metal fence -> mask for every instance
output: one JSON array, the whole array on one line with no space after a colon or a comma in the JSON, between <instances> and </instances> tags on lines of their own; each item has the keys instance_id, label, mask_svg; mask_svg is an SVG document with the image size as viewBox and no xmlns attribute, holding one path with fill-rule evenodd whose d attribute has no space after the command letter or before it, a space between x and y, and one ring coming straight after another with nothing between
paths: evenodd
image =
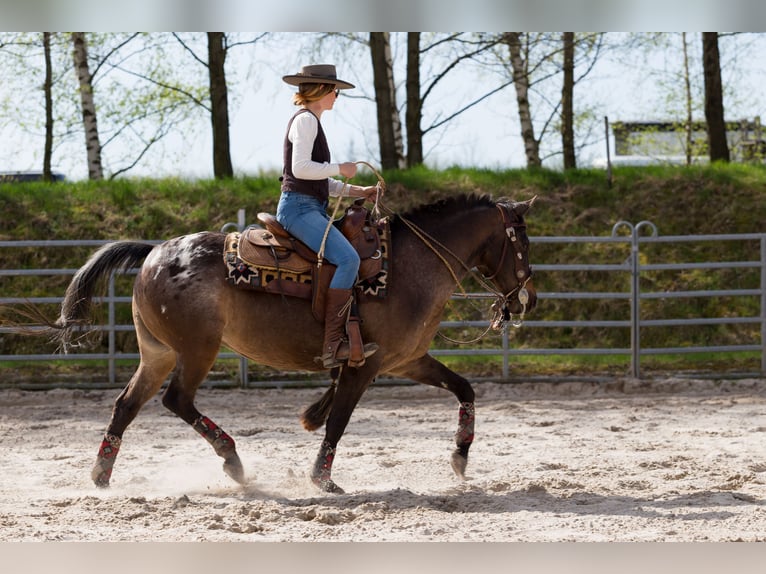
<instances>
[{"instance_id":1,"label":"metal fence","mask_svg":"<svg viewBox=\"0 0 766 574\"><path fill-rule=\"evenodd\" d=\"M630 278L628 291L605 292L592 290L587 284L579 284L580 291L552 292L538 292L539 301L561 300L574 301L592 299L628 301L630 315L618 320L559 320L533 319L524 321L524 329L553 328L614 328L630 330L630 346L623 348L533 348L513 346L508 331L502 334L499 346L491 348L468 347L456 349L432 349L434 356L499 356L502 360L502 377L508 379L511 358L520 355L625 355L630 357L630 376L641 378L641 357L659 354L752 352L761 355L760 375L766 374L766 233L717 235L659 236L656 225L645 220L635 225L622 221L615 224L610 235L585 237L530 237L531 244L618 244L625 248L626 257L614 263L589 263L565 264L534 261L533 268L537 277L547 272L581 272L595 271L621 274ZM99 300L107 309L107 321L93 328L106 332L108 344L107 353L75 353L63 355L49 353L0 355L0 362L65 360L70 361L98 360L106 363L109 385L115 385L117 361L138 360L138 354L119 352L115 344L117 332L134 331L133 324L117 324L117 306L130 304L130 293L116 293L114 277L110 280L106 296ZM759 325L760 336L746 344L729 345L713 343L703 346L647 348L642 346L641 333L644 328L658 327L740 324ZM661 270L748 269L759 275L758 286L751 288L652 292L641 288L641 277L649 272ZM751 242L758 244L759 259L747 261L665 262L642 264L641 251L643 245L680 242ZM641 319L641 302L652 299L686 297L749 297L758 299L759 314L752 316L696 316ZM52 240L48 241L0 241L1 249L96 247L108 242L97 240ZM0 277L73 275L77 269L0 269ZM1 305L36 304L59 304L61 297L0 297ZM241 386L260 386L262 383L248 381L248 361L233 353L220 352L219 359L239 358L239 382ZM487 328L487 321L443 321L442 328L468 327ZM225 229L241 229L245 226L244 213L241 209L238 222L225 225ZM471 293L468 297L480 299L493 297L487 293ZM0 334L9 330L0 326Z\"/></svg>"}]
</instances>

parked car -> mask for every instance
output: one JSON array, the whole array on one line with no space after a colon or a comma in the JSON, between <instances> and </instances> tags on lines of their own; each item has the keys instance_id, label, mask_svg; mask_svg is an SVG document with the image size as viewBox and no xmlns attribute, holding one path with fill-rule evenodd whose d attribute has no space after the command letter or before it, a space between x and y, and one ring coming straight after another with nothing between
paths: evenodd
<instances>
[{"instance_id":1,"label":"parked car","mask_svg":"<svg viewBox=\"0 0 766 574\"><path fill-rule=\"evenodd\" d=\"M24 182L39 181L43 181L43 172L32 171L34 172L0 172L0 183ZM53 181L64 181L66 177L62 174L57 172L53 172L52 177Z\"/></svg>"}]
</instances>

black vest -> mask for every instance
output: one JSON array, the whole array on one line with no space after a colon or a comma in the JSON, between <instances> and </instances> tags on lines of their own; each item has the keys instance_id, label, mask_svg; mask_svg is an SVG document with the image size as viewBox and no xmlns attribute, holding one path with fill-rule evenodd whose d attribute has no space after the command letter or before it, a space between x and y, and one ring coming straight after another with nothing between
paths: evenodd
<instances>
[{"instance_id":1,"label":"black vest","mask_svg":"<svg viewBox=\"0 0 766 574\"><path fill-rule=\"evenodd\" d=\"M290 120L287 127L287 133L284 140L283 163L283 173L281 179L281 192L287 191L303 193L317 198L321 201L327 201L329 196L329 184L327 178L319 180L306 180L295 177L292 171L292 165L293 145L288 136L293 121L300 113L313 113L306 109L301 109ZM321 124L317 117L318 129L311 155L311 160L319 163L330 162L330 150Z\"/></svg>"}]
</instances>

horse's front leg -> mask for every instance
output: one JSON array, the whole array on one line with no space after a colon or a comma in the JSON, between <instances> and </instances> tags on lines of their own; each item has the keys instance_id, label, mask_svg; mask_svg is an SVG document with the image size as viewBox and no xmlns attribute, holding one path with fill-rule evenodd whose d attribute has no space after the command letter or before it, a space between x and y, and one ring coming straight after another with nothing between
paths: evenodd
<instances>
[{"instance_id":1,"label":"horse's front leg","mask_svg":"<svg viewBox=\"0 0 766 574\"><path fill-rule=\"evenodd\" d=\"M346 428L352 413L361 397L373 379L376 369L372 366L372 362L368 361L363 368L342 367L330 412L326 422L324 439L321 445L311 472L311 479L314 485L326 493L342 494L346 492L332 480L332 468L335 458L337 446Z\"/></svg>"},{"instance_id":2,"label":"horse's front leg","mask_svg":"<svg viewBox=\"0 0 766 574\"><path fill-rule=\"evenodd\" d=\"M453 470L460 479L465 479L465 472L467 465L468 453L474 438L475 414L475 394L470 384L466 379L455 373L429 355L425 355L395 370L394 374L407 377L417 382L440 388L447 389L455 395L459 403L458 416L458 426L455 435L456 448L451 455L451 465Z\"/></svg>"},{"instance_id":3,"label":"horse's front leg","mask_svg":"<svg viewBox=\"0 0 766 574\"><path fill-rule=\"evenodd\" d=\"M213 447L216 454L224 459L223 469L226 474L241 485L246 485L247 481L242 463L236 449L235 442L232 437L208 417L201 414L194 405L194 395L201 379L199 376L191 376L182 369L172 377L172 378L162 398L163 405L186 422ZM195 384L189 384L190 380Z\"/></svg>"}]
</instances>

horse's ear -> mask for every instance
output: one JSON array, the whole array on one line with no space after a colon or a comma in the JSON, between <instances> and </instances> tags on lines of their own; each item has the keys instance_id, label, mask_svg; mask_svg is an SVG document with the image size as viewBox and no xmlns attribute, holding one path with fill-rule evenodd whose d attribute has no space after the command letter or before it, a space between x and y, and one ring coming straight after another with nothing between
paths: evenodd
<instances>
[{"instance_id":1,"label":"horse's ear","mask_svg":"<svg viewBox=\"0 0 766 574\"><path fill-rule=\"evenodd\" d=\"M531 208L538 196L536 195L528 200L521 202L516 202L513 207L515 213L516 213L520 216L524 216L529 209Z\"/></svg>"}]
</instances>

